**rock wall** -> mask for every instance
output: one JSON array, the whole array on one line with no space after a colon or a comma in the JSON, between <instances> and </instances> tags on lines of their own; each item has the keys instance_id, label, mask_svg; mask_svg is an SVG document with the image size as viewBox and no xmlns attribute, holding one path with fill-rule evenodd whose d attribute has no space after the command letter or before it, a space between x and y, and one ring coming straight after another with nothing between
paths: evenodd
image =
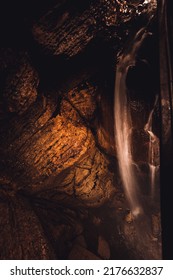
<instances>
[{"instance_id":1,"label":"rock wall","mask_svg":"<svg viewBox=\"0 0 173 280\"><path fill-rule=\"evenodd\" d=\"M0 49L0 161L0 225L2 229L0 240L0 259L82 259L137 258L138 252L131 248L128 242L122 242L128 206L123 195L117 169L117 164L114 144L113 121L113 107L115 60L115 54L120 50L133 23L135 27L139 15L144 20L149 7L151 12L155 2L141 6L141 12L134 3L124 5L124 1L90 0L81 1L56 0L42 2L26 1L25 5L21 3L14 4L12 13L6 5L1 22L7 26L7 33L1 30L1 37L4 44ZM23 13L18 13L20 7ZM157 253L152 258L158 258Z\"/></svg>"}]
</instances>

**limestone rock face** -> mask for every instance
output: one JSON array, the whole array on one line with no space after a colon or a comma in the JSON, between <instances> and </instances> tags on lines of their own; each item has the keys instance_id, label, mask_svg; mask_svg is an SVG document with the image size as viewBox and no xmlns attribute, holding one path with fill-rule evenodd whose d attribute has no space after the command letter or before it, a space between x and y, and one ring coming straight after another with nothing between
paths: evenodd
<instances>
[{"instance_id":1,"label":"limestone rock face","mask_svg":"<svg viewBox=\"0 0 173 280\"><path fill-rule=\"evenodd\" d=\"M49 52L54 55L58 55L62 54L70 57L75 55L79 53L84 50L86 46L90 43L101 30L107 26L115 25L116 19L116 15L115 13L116 9L115 5L115 1L99 0L93 1L87 0L83 1L83 6L79 0L77 0L72 3L69 1L60 1L46 13L33 25L32 32L35 39L41 46L45 50Z\"/></svg>"},{"instance_id":2,"label":"limestone rock face","mask_svg":"<svg viewBox=\"0 0 173 280\"><path fill-rule=\"evenodd\" d=\"M8 164L9 168L12 172L14 181L19 185L19 188L25 189L29 192L34 193L41 190L52 189L56 189L76 197L89 206L98 206L108 200L114 191L113 184L113 175L108 169L109 162L96 146L94 136L89 126L89 122L92 120L96 107L95 99L94 98L96 89L91 84L86 83L72 89L64 96L58 105L55 100L48 98L42 98L35 103L31 111L21 118L23 119L16 118L16 123L14 120L9 125L2 128L2 134L7 136L1 142L3 147L5 147L5 151L2 151L4 159L4 164ZM56 107L59 106L59 113L55 115Z\"/></svg>"},{"instance_id":3,"label":"limestone rock face","mask_svg":"<svg viewBox=\"0 0 173 280\"><path fill-rule=\"evenodd\" d=\"M82 84L77 87L74 88L67 93L64 97L61 107L61 114L71 121L72 122L76 124L82 122L86 124L87 124L88 121L92 120L94 112L95 112L96 108L96 88L87 82L84 84Z\"/></svg>"},{"instance_id":4,"label":"limestone rock face","mask_svg":"<svg viewBox=\"0 0 173 280\"><path fill-rule=\"evenodd\" d=\"M78 0L74 0L73 3L67 0L65 1L59 1L50 7L48 12L42 15L37 22L34 22L32 28L32 34L36 41L44 52L57 56L58 55L63 55L67 57L72 57L84 51L86 47L92 43L96 38L104 37L104 40L109 40L113 38L121 44L122 38L120 38L123 33L119 27L122 25L122 31L125 23L129 24L141 15L150 16L156 12L157 2L156 0L147 1L141 0L141 1L103 0L86 0L82 2ZM127 36L126 31L123 36Z\"/></svg>"}]
</instances>

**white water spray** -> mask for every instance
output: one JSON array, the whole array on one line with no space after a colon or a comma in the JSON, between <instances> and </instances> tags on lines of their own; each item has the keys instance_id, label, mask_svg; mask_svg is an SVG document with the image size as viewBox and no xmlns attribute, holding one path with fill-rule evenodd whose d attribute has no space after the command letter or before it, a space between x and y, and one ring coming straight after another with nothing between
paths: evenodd
<instances>
[{"instance_id":1,"label":"white water spray","mask_svg":"<svg viewBox=\"0 0 173 280\"><path fill-rule=\"evenodd\" d=\"M156 96L155 102L153 108L150 113L149 116L148 121L145 126L144 129L149 135L149 140L148 159L148 163L150 171L150 178L151 192L151 196L154 197L155 193L157 179L159 168L159 151L160 153L159 146L159 139L153 132L153 116L155 108L157 105L158 100L158 96Z\"/></svg>"},{"instance_id":2,"label":"white water spray","mask_svg":"<svg viewBox=\"0 0 173 280\"><path fill-rule=\"evenodd\" d=\"M148 35L145 28L141 28L137 34L133 38L126 51L119 57L119 61L117 65L116 73L115 88L114 114L115 120L115 138L117 153L119 167L120 173L125 191L128 200L130 205L131 211L133 216L136 217L143 214L143 209L140 201L140 197L138 189L138 183L136 171L133 161L132 153L131 149L132 145L132 125L130 109L129 104L127 99L126 82L126 78L128 71L129 67L135 66L136 60L136 56L140 47L145 39Z\"/></svg>"}]
</instances>

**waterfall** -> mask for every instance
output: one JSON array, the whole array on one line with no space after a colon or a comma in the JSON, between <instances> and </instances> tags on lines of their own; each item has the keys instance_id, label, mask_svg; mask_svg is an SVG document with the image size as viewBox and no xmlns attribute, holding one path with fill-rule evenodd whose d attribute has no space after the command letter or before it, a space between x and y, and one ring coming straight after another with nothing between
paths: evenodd
<instances>
[{"instance_id":1,"label":"waterfall","mask_svg":"<svg viewBox=\"0 0 173 280\"><path fill-rule=\"evenodd\" d=\"M116 71L115 88L114 111L114 116L115 120L114 125L115 139L115 143L117 154L119 169L125 193L129 203L131 210L132 214L135 218L144 213L143 208L140 199L139 182L138 181L136 168L135 164L133 160L132 149L132 125L130 108L129 103L127 97L126 82L126 78L129 68L130 67L135 66L137 53L140 47L149 33L145 28L141 28L134 36L125 51L118 57L118 61Z\"/></svg>"},{"instance_id":2,"label":"waterfall","mask_svg":"<svg viewBox=\"0 0 173 280\"><path fill-rule=\"evenodd\" d=\"M145 126L144 129L149 135L149 140L148 159L148 163L150 171L150 178L151 192L151 196L154 197L155 193L156 184L157 180L156 180L158 175L159 167L160 166L159 159L160 148L159 139L153 132L153 116L155 108L157 105L158 100L158 96L156 96L155 102L152 110L151 111L149 115L148 121Z\"/></svg>"},{"instance_id":3,"label":"waterfall","mask_svg":"<svg viewBox=\"0 0 173 280\"><path fill-rule=\"evenodd\" d=\"M154 66L156 62L157 57L154 56L152 61L152 54L154 54L154 48L155 32L152 38L147 38L152 34L148 31L152 29L154 9L147 13L147 21L143 27L138 27L138 32L130 35L128 41L121 52L117 56L117 60L115 78L114 101L114 134L116 155L119 169L119 173L126 198L133 220L132 227L128 225L124 224L124 229L128 228L126 237L129 243L132 243L134 247L147 257L152 259L155 254L160 258L161 254L159 239L160 237L156 235L154 231L155 223L155 219L159 220L159 207L158 203L159 189L155 190L158 183L160 156L160 144L157 136L158 128L155 121L159 121L155 112L158 100L157 95L153 106L151 112L148 112L147 108L156 92L158 84L154 77L151 84L151 89L149 84L151 71L156 74ZM157 1L150 0L146 2L154 6ZM132 107L133 104L138 104L141 106L136 106ZM152 41L152 45L146 45Z\"/></svg>"}]
</instances>

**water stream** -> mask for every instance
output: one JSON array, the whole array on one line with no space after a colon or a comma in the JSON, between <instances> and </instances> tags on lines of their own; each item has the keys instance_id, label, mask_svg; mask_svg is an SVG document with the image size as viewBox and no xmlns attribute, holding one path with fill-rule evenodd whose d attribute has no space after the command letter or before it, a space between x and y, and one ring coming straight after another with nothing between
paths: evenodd
<instances>
[{"instance_id":1,"label":"water stream","mask_svg":"<svg viewBox=\"0 0 173 280\"><path fill-rule=\"evenodd\" d=\"M140 199L139 185L137 176L136 172L136 168L133 160L132 151L132 122L131 118L130 107L127 97L126 82L126 78L129 68L130 67L135 66L136 61L136 57L139 49L145 39L149 35L145 28L141 28L131 41L131 42L125 52L119 56L116 70L115 91L114 107L115 127L115 142L117 153L119 169L123 184L127 199L128 199L131 210L133 216L136 217L143 213L143 208Z\"/></svg>"},{"instance_id":2,"label":"water stream","mask_svg":"<svg viewBox=\"0 0 173 280\"><path fill-rule=\"evenodd\" d=\"M157 243L153 244L153 219L157 216L155 205L156 207L156 192L158 195L158 181L160 158L160 143L155 131L156 127L154 127L156 119L155 111L158 105L158 97L157 95L154 104L147 118L148 105L152 103L145 103L144 108L144 115L140 120L134 119L142 116L133 114L130 98L136 95L135 89L127 89L128 73L137 66L140 59L141 50L147 41L148 37L152 35L149 30L149 26L152 20L152 12L148 16L148 22L145 26L138 29L138 32L133 34L129 39L123 50L117 55L116 73L115 80L114 103L114 133L116 153L118 162L119 172L126 197L132 217L135 234L134 240L129 239L140 252L145 252L147 257L153 257L153 250L160 257L160 252ZM155 93L152 88L145 96L151 101ZM155 1L145 1L145 3L150 3L155 5ZM142 80L148 83L148 80L145 81L145 75ZM143 142L138 144L138 140ZM144 93L145 89L140 90ZM141 81L137 81L139 85ZM138 158L137 153L140 153Z\"/></svg>"},{"instance_id":3,"label":"water stream","mask_svg":"<svg viewBox=\"0 0 173 280\"><path fill-rule=\"evenodd\" d=\"M158 137L154 134L153 129L153 117L154 111L157 105L158 101L158 96L156 96L155 102L153 108L150 113L149 116L148 121L145 126L144 129L149 135L149 140L148 159L148 163L150 171L150 180L151 192L151 196L154 198L155 193L156 189L157 179L159 171L160 163L160 159L159 155L160 151L160 142Z\"/></svg>"}]
</instances>

